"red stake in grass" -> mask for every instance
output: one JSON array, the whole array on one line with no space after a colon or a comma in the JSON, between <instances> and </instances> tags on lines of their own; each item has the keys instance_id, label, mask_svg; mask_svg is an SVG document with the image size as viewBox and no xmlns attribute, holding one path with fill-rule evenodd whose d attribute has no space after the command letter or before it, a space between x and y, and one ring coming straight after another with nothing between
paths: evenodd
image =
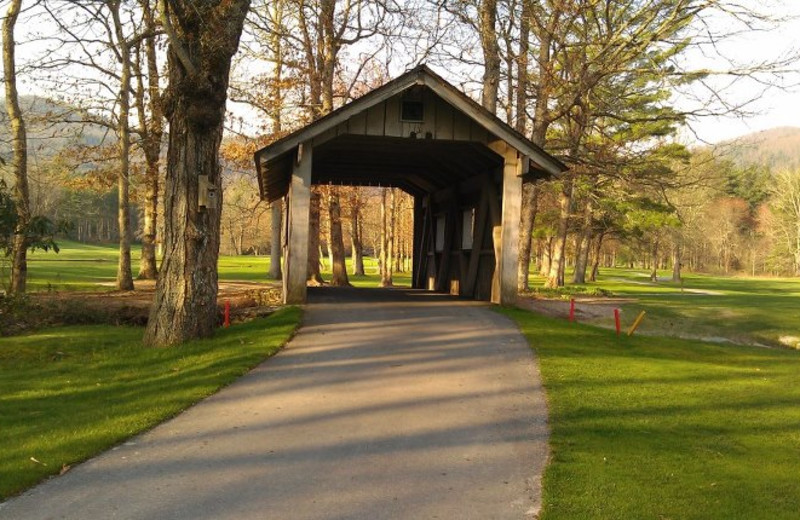
<instances>
[{"instance_id":1,"label":"red stake in grass","mask_svg":"<svg viewBox=\"0 0 800 520\"><path fill-rule=\"evenodd\" d=\"M224 310L224 322L223 324L226 328L230 326L230 302L226 300Z\"/></svg>"},{"instance_id":2,"label":"red stake in grass","mask_svg":"<svg viewBox=\"0 0 800 520\"><path fill-rule=\"evenodd\" d=\"M620 310L617 308L614 309L615 326L617 335L620 335L621 328L620 317Z\"/></svg>"},{"instance_id":3,"label":"red stake in grass","mask_svg":"<svg viewBox=\"0 0 800 520\"><path fill-rule=\"evenodd\" d=\"M575 319L575 302L574 298L570 300L570 304L569 321L574 323Z\"/></svg>"}]
</instances>

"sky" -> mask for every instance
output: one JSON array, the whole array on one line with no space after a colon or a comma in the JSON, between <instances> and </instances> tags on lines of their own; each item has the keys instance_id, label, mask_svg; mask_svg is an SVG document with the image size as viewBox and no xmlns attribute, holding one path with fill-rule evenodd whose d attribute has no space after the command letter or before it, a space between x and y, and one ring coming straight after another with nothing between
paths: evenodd
<instances>
[{"instance_id":1,"label":"sky","mask_svg":"<svg viewBox=\"0 0 800 520\"><path fill-rule=\"evenodd\" d=\"M728 117L710 117L694 122L692 126L695 135L688 133L684 137L691 142L698 137L700 141L715 143L759 131L777 127L788 126L800 127L800 73L800 59L791 67L798 70L786 75L784 82L787 88L771 88L762 93L762 88L751 82L744 81L732 88L729 94L737 99L749 99L756 95L758 100L748 106L748 112L754 112L746 118ZM737 60L746 62L774 58L796 51L800 51L800 0L762 0L757 3L763 7L765 13L777 16L786 16L790 19L767 31L747 33L726 44L722 50L724 54ZM697 58L698 62L714 67L712 61L703 62L703 58ZM755 0L745 0L745 3L755 3Z\"/></svg>"},{"instance_id":2,"label":"sky","mask_svg":"<svg viewBox=\"0 0 800 520\"><path fill-rule=\"evenodd\" d=\"M747 81L740 81L725 94L730 98L743 100L757 96L758 100L747 107L750 114L746 117L706 117L691 122L691 129L683 132L680 138L688 144L700 143L715 143L766 129L783 126L800 126L800 58L793 67L798 70L786 77L785 84L792 85L787 89L772 88L764 92L762 87ZM788 21L760 32L748 32L720 46L720 52L740 63L772 59L794 51L800 55L800 0L735 0L742 5L759 9L766 15L789 17ZM717 56L702 56L697 54L689 59L688 67L717 69L725 68ZM719 24L718 29L727 30L726 24L730 24L730 19L721 19L711 21Z\"/></svg>"}]
</instances>

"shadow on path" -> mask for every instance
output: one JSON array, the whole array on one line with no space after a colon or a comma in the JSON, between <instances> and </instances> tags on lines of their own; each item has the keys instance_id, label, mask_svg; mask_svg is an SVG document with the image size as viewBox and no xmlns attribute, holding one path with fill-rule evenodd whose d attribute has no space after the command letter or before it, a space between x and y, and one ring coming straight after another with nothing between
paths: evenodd
<instances>
[{"instance_id":1,"label":"shadow on path","mask_svg":"<svg viewBox=\"0 0 800 520\"><path fill-rule=\"evenodd\" d=\"M541 475L546 459L546 409L533 354L514 325L484 304L421 291L406 290L312 288L303 326L285 350L230 386L163 425L0 506L0 518L259 519L508 519L531 518L539 511Z\"/></svg>"}]
</instances>

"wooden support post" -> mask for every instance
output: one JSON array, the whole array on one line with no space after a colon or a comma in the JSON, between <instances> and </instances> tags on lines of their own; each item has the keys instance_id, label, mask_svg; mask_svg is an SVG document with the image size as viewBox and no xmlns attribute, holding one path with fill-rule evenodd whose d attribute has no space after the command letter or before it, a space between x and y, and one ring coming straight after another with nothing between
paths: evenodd
<instances>
[{"instance_id":1,"label":"wooden support post","mask_svg":"<svg viewBox=\"0 0 800 520\"><path fill-rule=\"evenodd\" d=\"M502 192L502 216L499 229L495 228L496 243L495 248L496 254L495 277L496 283L493 283L491 301L503 305L512 305L516 304L517 290L516 279L518 258L519 226L521 211L522 189L522 174L528 161L526 157L518 157L518 152L503 141L490 143L489 147L504 158Z\"/></svg>"},{"instance_id":2,"label":"wooden support post","mask_svg":"<svg viewBox=\"0 0 800 520\"><path fill-rule=\"evenodd\" d=\"M447 207L444 221L445 225L444 234L444 242L441 259L436 278L436 291L450 293L450 281L451 257L454 246L455 224L455 213L457 205L456 199L453 196L447 203Z\"/></svg>"},{"instance_id":3,"label":"wooden support post","mask_svg":"<svg viewBox=\"0 0 800 520\"><path fill-rule=\"evenodd\" d=\"M413 231L412 266L412 288L418 289L423 288L420 276L420 270L423 263L422 258L423 251L424 217L423 198L420 196L415 196L414 201L413 216L414 214Z\"/></svg>"},{"instance_id":4,"label":"wooden support post","mask_svg":"<svg viewBox=\"0 0 800 520\"><path fill-rule=\"evenodd\" d=\"M313 149L311 143L307 142L298 146L296 161L294 163L288 199L289 203L287 230L287 239L288 245L285 258L283 292L283 301L287 304L300 304L306 302L307 294L306 282L307 278L308 244L310 208L310 196L312 165L312 155Z\"/></svg>"},{"instance_id":5,"label":"wooden support post","mask_svg":"<svg viewBox=\"0 0 800 520\"><path fill-rule=\"evenodd\" d=\"M475 297L475 293L481 250L483 246L483 238L485 233L489 210L488 195L486 190L482 190L480 201L476 209L473 232L472 249L470 253L464 288L462 294L467 297L471 298Z\"/></svg>"},{"instance_id":6,"label":"wooden support post","mask_svg":"<svg viewBox=\"0 0 800 520\"><path fill-rule=\"evenodd\" d=\"M435 220L432 207L433 203L432 197L428 197L425 213L426 229L424 230L425 236L424 241L428 244L425 253L425 267L422 271L424 278L424 283L423 288L434 291L435 287L436 259L436 251Z\"/></svg>"},{"instance_id":7,"label":"wooden support post","mask_svg":"<svg viewBox=\"0 0 800 520\"><path fill-rule=\"evenodd\" d=\"M419 258L417 275L415 288L428 289L428 271L431 260L429 257L429 251L433 247L431 242L432 232L431 196L429 195L421 199L424 207L421 208L422 221L420 229L419 248L414 255Z\"/></svg>"}]
</instances>

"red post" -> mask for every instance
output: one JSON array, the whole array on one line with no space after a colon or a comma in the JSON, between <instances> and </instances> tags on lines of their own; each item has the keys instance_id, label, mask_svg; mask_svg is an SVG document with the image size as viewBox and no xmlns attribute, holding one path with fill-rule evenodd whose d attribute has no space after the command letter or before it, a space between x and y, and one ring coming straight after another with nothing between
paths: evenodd
<instances>
[{"instance_id":1,"label":"red post","mask_svg":"<svg viewBox=\"0 0 800 520\"><path fill-rule=\"evenodd\" d=\"M569 321L574 323L575 319L575 302L574 298L570 300L570 304Z\"/></svg>"},{"instance_id":2,"label":"red post","mask_svg":"<svg viewBox=\"0 0 800 520\"><path fill-rule=\"evenodd\" d=\"M620 335L621 328L620 317L620 310L617 308L614 309L615 326L617 335Z\"/></svg>"},{"instance_id":3,"label":"red post","mask_svg":"<svg viewBox=\"0 0 800 520\"><path fill-rule=\"evenodd\" d=\"M226 328L230 326L230 302L226 300L224 308L224 322L223 324Z\"/></svg>"}]
</instances>

